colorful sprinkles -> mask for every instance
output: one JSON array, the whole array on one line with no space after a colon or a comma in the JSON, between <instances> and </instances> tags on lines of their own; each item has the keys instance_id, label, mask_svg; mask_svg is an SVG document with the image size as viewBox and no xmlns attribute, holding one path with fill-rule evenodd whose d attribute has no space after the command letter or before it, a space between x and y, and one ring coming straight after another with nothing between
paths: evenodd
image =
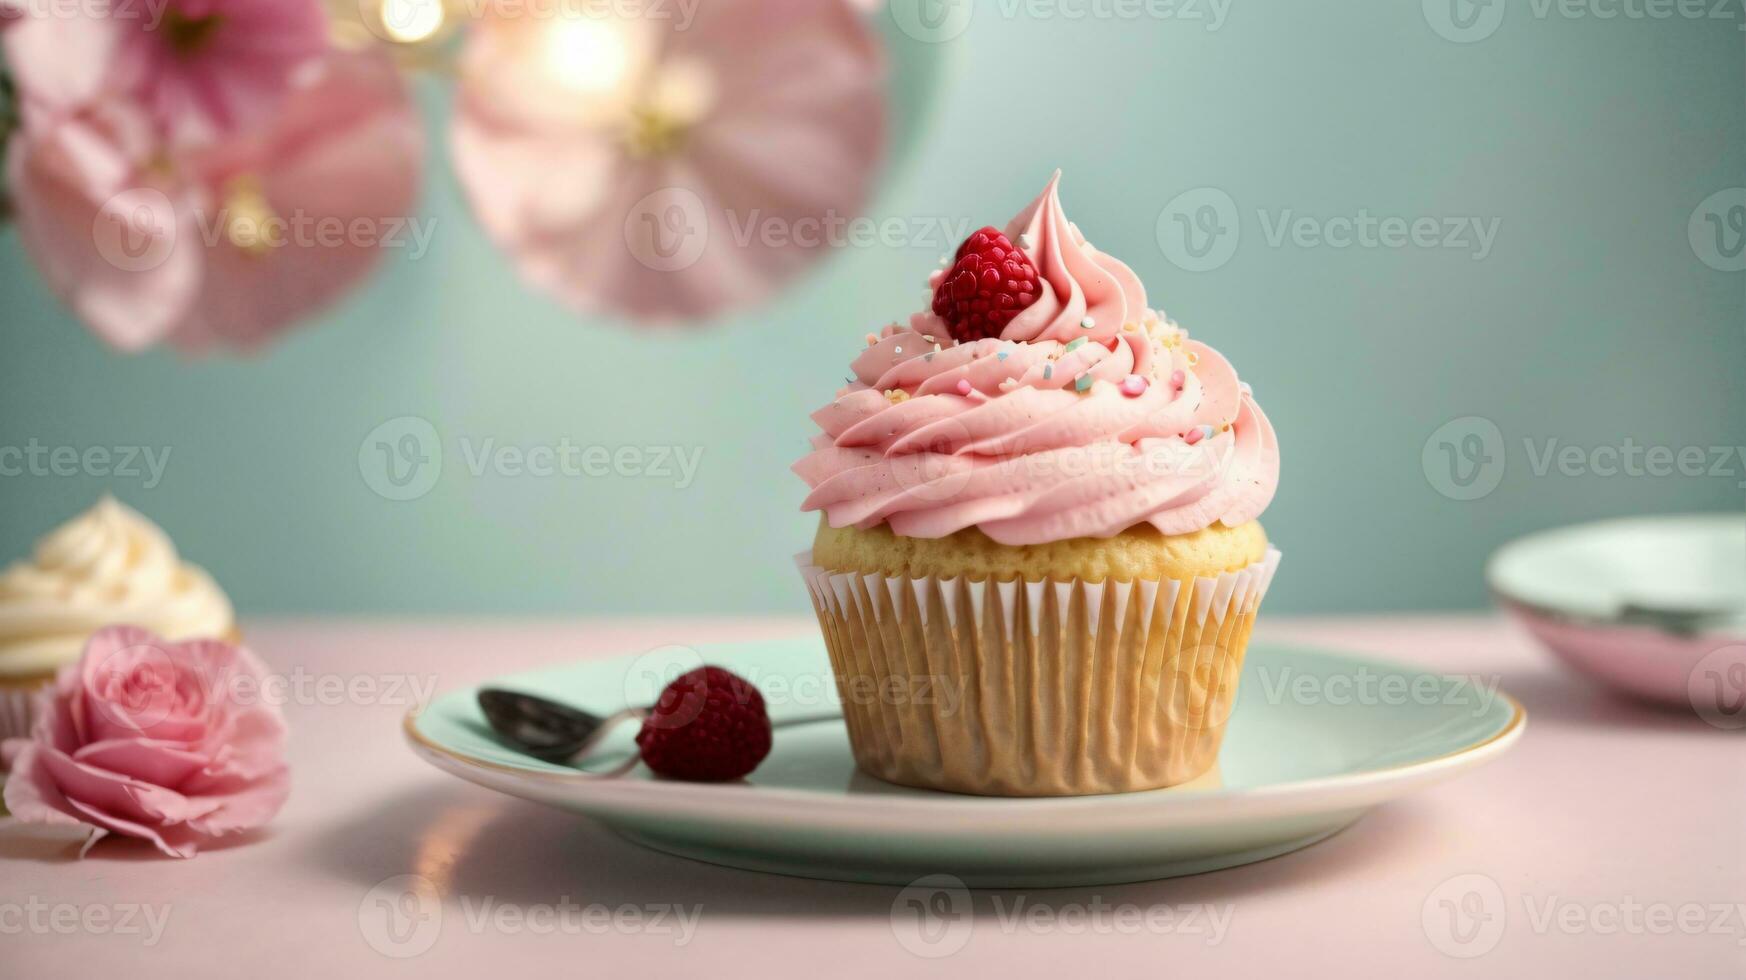
<instances>
[{"instance_id":1,"label":"colorful sprinkles","mask_svg":"<svg viewBox=\"0 0 1746 980\"><path fill-rule=\"evenodd\" d=\"M1149 381L1141 375L1135 374L1130 374L1123 379L1120 385L1121 392L1128 397L1137 397L1145 393L1149 386Z\"/></svg>"},{"instance_id":2,"label":"colorful sprinkles","mask_svg":"<svg viewBox=\"0 0 1746 980\"><path fill-rule=\"evenodd\" d=\"M960 379L957 383L955 387L956 392L961 396L969 396L973 390L971 383L966 379Z\"/></svg>"},{"instance_id":3,"label":"colorful sprinkles","mask_svg":"<svg viewBox=\"0 0 1746 980\"><path fill-rule=\"evenodd\" d=\"M1077 392L1083 393L1087 391L1092 387L1094 380L1091 375L1088 373L1079 376L1075 380L1074 385Z\"/></svg>"}]
</instances>

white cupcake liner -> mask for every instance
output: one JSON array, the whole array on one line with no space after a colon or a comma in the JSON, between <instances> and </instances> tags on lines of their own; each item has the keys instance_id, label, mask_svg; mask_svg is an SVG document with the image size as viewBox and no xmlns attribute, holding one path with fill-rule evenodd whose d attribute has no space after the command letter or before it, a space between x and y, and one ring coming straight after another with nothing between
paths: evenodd
<instances>
[{"instance_id":1,"label":"white cupcake liner","mask_svg":"<svg viewBox=\"0 0 1746 980\"><path fill-rule=\"evenodd\" d=\"M810 552L797 556L829 650L856 762L868 773L895 783L967 793L1013 796L1083 795L1148 789L1185 783L1211 768L1217 757L1255 615L1281 558L1271 547L1262 561L1216 577L1091 583L1080 580L996 581L833 572L812 563Z\"/></svg>"},{"instance_id":2,"label":"white cupcake liner","mask_svg":"<svg viewBox=\"0 0 1746 980\"><path fill-rule=\"evenodd\" d=\"M35 703L40 692L52 684L52 678L45 678L40 685L0 688L0 742L11 737L29 737L36 716Z\"/></svg>"}]
</instances>

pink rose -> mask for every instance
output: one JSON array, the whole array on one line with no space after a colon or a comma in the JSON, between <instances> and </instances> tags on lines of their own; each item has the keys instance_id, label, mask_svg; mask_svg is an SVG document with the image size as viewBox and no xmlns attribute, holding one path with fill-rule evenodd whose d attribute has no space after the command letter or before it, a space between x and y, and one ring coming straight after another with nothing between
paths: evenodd
<instances>
[{"instance_id":1,"label":"pink rose","mask_svg":"<svg viewBox=\"0 0 1746 980\"><path fill-rule=\"evenodd\" d=\"M167 855L191 858L203 842L265 825L283 805L290 787L284 750L287 728L276 706L259 702L266 667L247 649L214 639L170 643L138 627L112 626L93 635L79 662L62 669L52 687L39 696L37 720L30 738L7 740L4 753L11 769L4 791L5 806L21 821L92 826L87 847L110 832L148 839Z\"/></svg>"}]
</instances>

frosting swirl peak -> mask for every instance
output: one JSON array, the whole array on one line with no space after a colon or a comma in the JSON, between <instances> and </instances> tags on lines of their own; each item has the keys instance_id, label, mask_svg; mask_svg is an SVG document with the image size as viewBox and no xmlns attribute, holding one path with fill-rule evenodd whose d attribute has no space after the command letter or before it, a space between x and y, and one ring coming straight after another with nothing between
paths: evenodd
<instances>
[{"instance_id":1,"label":"frosting swirl peak","mask_svg":"<svg viewBox=\"0 0 1746 980\"><path fill-rule=\"evenodd\" d=\"M1051 339L1065 342L1082 335L1101 341L1115 336L1126 324L1138 324L1147 308L1145 288L1128 266L1092 247L1064 214L1058 194L1061 172L1057 170L1040 196L1009 223L1004 233L1024 251L1038 270L1044 288L1040 299L1013 319L1002 334L1002 339L1020 341Z\"/></svg>"},{"instance_id":2,"label":"frosting swirl peak","mask_svg":"<svg viewBox=\"0 0 1746 980\"><path fill-rule=\"evenodd\" d=\"M870 528L886 522L897 535L938 538L974 525L1003 545L1038 544L1078 537L1108 537L1145 522L1168 534L1188 533L1221 522L1234 527L1261 514L1277 487L1279 460L1274 430L1228 361L1146 305L1146 291L1129 267L1093 248L1066 218L1059 203L1057 171L1042 194L1008 226L1007 234L1037 267L1043 287L1040 297L1008 323L1000 337L956 343L940 318L926 311L868 338L868 347L852 363L853 378L833 402L812 415L821 430L794 469L812 488L802 509L824 511L832 525Z\"/></svg>"},{"instance_id":3,"label":"frosting swirl peak","mask_svg":"<svg viewBox=\"0 0 1746 980\"><path fill-rule=\"evenodd\" d=\"M182 562L168 536L154 523L108 496L93 507L40 539L30 560L20 561L0 572L0 678L33 676L76 660L88 637L103 626L121 624L143 626L169 640L222 636L234 629L233 612L228 599L203 569Z\"/></svg>"}]
</instances>

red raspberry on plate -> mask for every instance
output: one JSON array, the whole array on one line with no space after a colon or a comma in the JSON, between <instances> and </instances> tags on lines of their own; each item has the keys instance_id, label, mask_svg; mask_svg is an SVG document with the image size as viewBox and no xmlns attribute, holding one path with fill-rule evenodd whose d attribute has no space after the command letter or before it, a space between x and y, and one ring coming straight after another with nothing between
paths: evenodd
<instances>
[{"instance_id":1,"label":"red raspberry on plate","mask_svg":"<svg viewBox=\"0 0 1746 980\"><path fill-rule=\"evenodd\" d=\"M960 342L999 336L1010 321L1039 298L1041 291L1037 269L1025 253L1014 247L1004 234L992 227L985 227L971 235L957 250L954 263L945 273L934 293L932 311L944 320L951 335Z\"/></svg>"},{"instance_id":2,"label":"red raspberry on plate","mask_svg":"<svg viewBox=\"0 0 1746 980\"><path fill-rule=\"evenodd\" d=\"M693 781L726 781L738 779L752 772L771 750L772 729L761 693L748 681L719 667L707 666L684 674L666 687L644 721L636 740L643 761L655 772L665 777Z\"/></svg>"}]
</instances>

